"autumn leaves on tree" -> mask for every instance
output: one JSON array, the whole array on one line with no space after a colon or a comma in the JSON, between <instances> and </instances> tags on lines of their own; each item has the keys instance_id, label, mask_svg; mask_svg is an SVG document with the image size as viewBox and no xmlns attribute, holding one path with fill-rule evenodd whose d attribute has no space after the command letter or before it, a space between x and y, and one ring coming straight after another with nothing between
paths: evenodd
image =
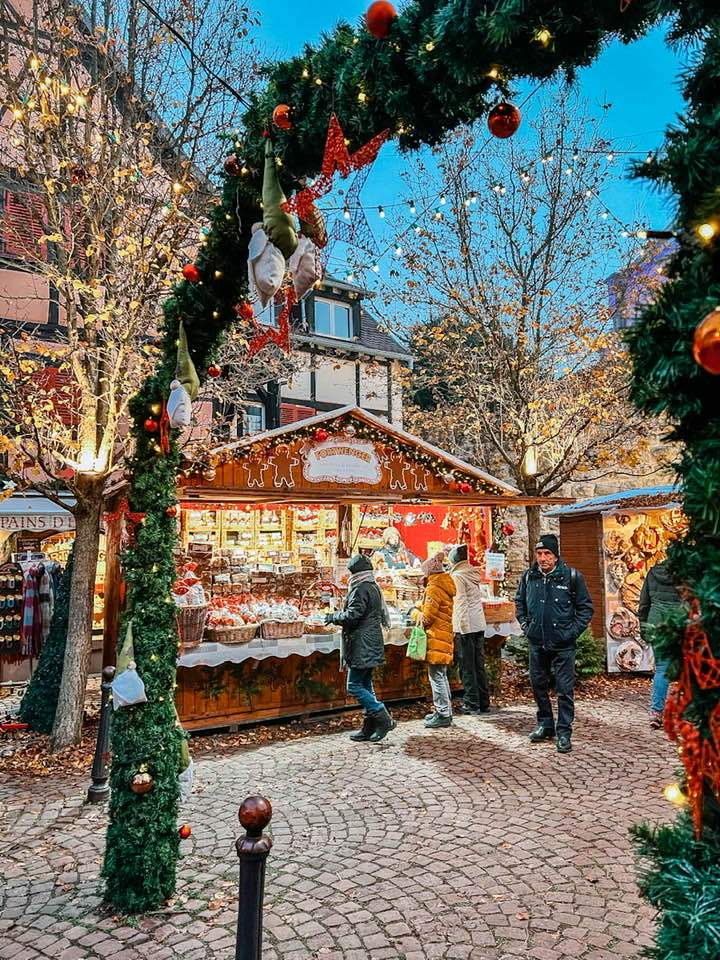
<instances>
[{"instance_id":1,"label":"autumn leaves on tree","mask_svg":"<svg viewBox=\"0 0 720 960\"><path fill-rule=\"evenodd\" d=\"M642 286L647 297L662 278L645 267L650 253L621 235L622 228L604 206L603 193L613 176L611 145L601 137L600 123L586 118L574 95L566 90L544 99L541 127L498 151L486 149L482 136L462 127L435 151L439 172L437 191L447 201L418 215L417 242L407 248L403 262L408 273L403 302L428 317L411 327L411 345L417 361L408 389L410 403L406 411L409 427L499 476L506 476L529 495L555 495L571 480L594 479L626 469L636 471L647 443L648 427L627 402L628 360L613 321L620 312L634 309L621 292L611 304L607 277L633 259L634 297ZM528 508L529 539L534 544L538 533L539 508ZM416 170L417 194L430 175L421 164Z\"/></svg>"}]
</instances>

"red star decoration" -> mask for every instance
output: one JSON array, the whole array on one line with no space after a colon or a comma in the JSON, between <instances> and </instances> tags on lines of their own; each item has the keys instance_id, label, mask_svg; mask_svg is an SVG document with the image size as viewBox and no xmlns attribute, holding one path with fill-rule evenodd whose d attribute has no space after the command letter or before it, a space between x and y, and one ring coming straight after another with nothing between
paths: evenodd
<instances>
[{"instance_id":1,"label":"red star decoration","mask_svg":"<svg viewBox=\"0 0 720 960\"><path fill-rule=\"evenodd\" d=\"M294 212L303 220L309 219L315 201L330 191L334 175L337 170L344 179L350 172L358 170L374 161L382 145L390 136L389 128L383 131L350 155L345 142L345 137L336 115L332 114L330 119L324 155L320 173L312 185L299 192L282 206L289 212Z\"/></svg>"}]
</instances>

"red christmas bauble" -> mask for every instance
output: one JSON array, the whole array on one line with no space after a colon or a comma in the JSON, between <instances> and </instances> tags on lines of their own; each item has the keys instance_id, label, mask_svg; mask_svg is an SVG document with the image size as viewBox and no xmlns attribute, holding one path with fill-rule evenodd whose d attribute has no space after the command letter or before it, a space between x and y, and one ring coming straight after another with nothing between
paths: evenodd
<instances>
[{"instance_id":1,"label":"red christmas bauble","mask_svg":"<svg viewBox=\"0 0 720 960\"><path fill-rule=\"evenodd\" d=\"M200 274L198 268L193 264L187 264L183 267L182 272L183 276L188 282L195 283L200 279Z\"/></svg>"},{"instance_id":2,"label":"red christmas bauble","mask_svg":"<svg viewBox=\"0 0 720 960\"><path fill-rule=\"evenodd\" d=\"M393 4L385 0L376 0L370 6L366 13L366 26L371 35L379 39L384 39L388 34L393 21L398 17L397 11Z\"/></svg>"},{"instance_id":3,"label":"red christmas bauble","mask_svg":"<svg viewBox=\"0 0 720 960\"><path fill-rule=\"evenodd\" d=\"M176 517L178 512L178 507L174 503L166 508L166 514L170 517Z\"/></svg>"},{"instance_id":4,"label":"red christmas bauble","mask_svg":"<svg viewBox=\"0 0 720 960\"><path fill-rule=\"evenodd\" d=\"M213 364L208 367L207 372L208 376L212 378L219 378L222 373L222 369L217 365Z\"/></svg>"},{"instance_id":5,"label":"red christmas bauble","mask_svg":"<svg viewBox=\"0 0 720 960\"><path fill-rule=\"evenodd\" d=\"M322 428L320 428L315 431L314 436L315 441L319 442L323 442L327 440L329 436L328 431Z\"/></svg>"},{"instance_id":6,"label":"red christmas bauble","mask_svg":"<svg viewBox=\"0 0 720 960\"><path fill-rule=\"evenodd\" d=\"M693 338L693 355L696 362L706 371L713 374L720 374L720 307L716 307L713 311L706 316L696 329Z\"/></svg>"},{"instance_id":7,"label":"red christmas bauble","mask_svg":"<svg viewBox=\"0 0 720 960\"><path fill-rule=\"evenodd\" d=\"M230 176L236 177L241 175L242 169L242 165L239 159L234 154L227 157L224 162L224 171Z\"/></svg>"},{"instance_id":8,"label":"red christmas bauble","mask_svg":"<svg viewBox=\"0 0 720 960\"><path fill-rule=\"evenodd\" d=\"M178 832L180 838L185 839L190 838L192 831L190 825L185 824L180 826Z\"/></svg>"},{"instance_id":9,"label":"red christmas bauble","mask_svg":"<svg viewBox=\"0 0 720 960\"><path fill-rule=\"evenodd\" d=\"M185 569L188 571L195 571L197 568L197 563L193 562L187 562L185 565Z\"/></svg>"},{"instance_id":10,"label":"red christmas bauble","mask_svg":"<svg viewBox=\"0 0 720 960\"><path fill-rule=\"evenodd\" d=\"M461 493L465 494L470 493L472 489L471 484L466 481L464 481L459 484L459 489Z\"/></svg>"},{"instance_id":11,"label":"red christmas bauble","mask_svg":"<svg viewBox=\"0 0 720 960\"><path fill-rule=\"evenodd\" d=\"M237 305L236 311L241 318L248 320L252 320L254 317L254 308L249 302L245 301Z\"/></svg>"},{"instance_id":12,"label":"red christmas bauble","mask_svg":"<svg viewBox=\"0 0 720 960\"><path fill-rule=\"evenodd\" d=\"M154 432L158 430L159 426L158 421L153 418L149 418L144 421L144 429L149 432Z\"/></svg>"},{"instance_id":13,"label":"red christmas bauble","mask_svg":"<svg viewBox=\"0 0 720 960\"><path fill-rule=\"evenodd\" d=\"M492 108L488 117L488 127L490 131L495 137L503 139L512 136L519 128L521 121L521 114L519 109L512 104L504 102Z\"/></svg>"},{"instance_id":14,"label":"red christmas bauble","mask_svg":"<svg viewBox=\"0 0 720 960\"><path fill-rule=\"evenodd\" d=\"M501 528L501 533L506 536L510 536L514 533L515 529L511 524L503 524Z\"/></svg>"},{"instance_id":15,"label":"red christmas bauble","mask_svg":"<svg viewBox=\"0 0 720 960\"><path fill-rule=\"evenodd\" d=\"M291 129L293 125L290 119L290 107L286 104L280 104L275 107L272 116L272 121L280 130L287 130Z\"/></svg>"}]
</instances>

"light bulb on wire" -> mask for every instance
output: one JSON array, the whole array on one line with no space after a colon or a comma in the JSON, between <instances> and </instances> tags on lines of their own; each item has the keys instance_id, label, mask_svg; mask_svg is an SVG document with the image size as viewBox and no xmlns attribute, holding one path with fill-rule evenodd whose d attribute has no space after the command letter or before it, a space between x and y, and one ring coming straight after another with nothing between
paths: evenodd
<instances>
[{"instance_id":1,"label":"light bulb on wire","mask_svg":"<svg viewBox=\"0 0 720 960\"><path fill-rule=\"evenodd\" d=\"M381 218L385 218L385 212L382 206L378 206L378 216Z\"/></svg>"}]
</instances>

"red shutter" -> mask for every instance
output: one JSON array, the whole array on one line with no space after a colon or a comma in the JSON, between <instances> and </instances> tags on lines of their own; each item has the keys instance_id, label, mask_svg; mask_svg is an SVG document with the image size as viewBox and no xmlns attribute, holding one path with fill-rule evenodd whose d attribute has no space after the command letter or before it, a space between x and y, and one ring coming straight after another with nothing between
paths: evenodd
<instances>
[{"instance_id":1,"label":"red shutter","mask_svg":"<svg viewBox=\"0 0 720 960\"><path fill-rule=\"evenodd\" d=\"M37 373L34 378L39 385L44 394L50 395L55 412L65 426L75 426L79 422L78 407L78 398L77 387L70 373L58 370L58 368L50 366Z\"/></svg>"},{"instance_id":2,"label":"red shutter","mask_svg":"<svg viewBox=\"0 0 720 960\"><path fill-rule=\"evenodd\" d=\"M4 190L0 237L2 241L2 250L5 256L31 260L41 259L45 262L48 258L48 247L46 242L38 243L39 238L46 233L44 201L40 195L24 192L19 194L8 189Z\"/></svg>"},{"instance_id":3,"label":"red shutter","mask_svg":"<svg viewBox=\"0 0 720 960\"><path fill-rule=\"evenodd\" d=\"M282 403L281 406L281 426L287 426L293 423L315 416L317 411L312 408L298 405Z\"/></svg>"}]
</instances>

